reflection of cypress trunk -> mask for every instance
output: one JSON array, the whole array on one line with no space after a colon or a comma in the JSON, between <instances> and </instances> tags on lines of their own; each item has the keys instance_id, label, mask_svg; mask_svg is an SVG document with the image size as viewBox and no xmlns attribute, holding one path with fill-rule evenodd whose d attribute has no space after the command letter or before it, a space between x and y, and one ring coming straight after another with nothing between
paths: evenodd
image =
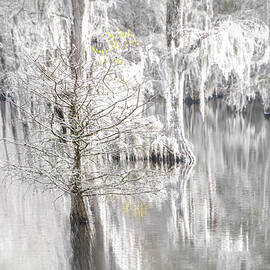
<instances>
[{"instance_id":1,"label":"reflection of cypress trunk","mask_svg":"<svg viewBox=\"0 0 270 270\"><path fill-rule=\"evenodd\" d=\"M100 207L98 201L93 199L91 203L91 212L94 218L94 220L95 238L94 239L95 243L98 243L98 248L94 248L92 251L93 261L94 264L96 269L106 269L106 259L104 245L104 234L103 225L101 221L101 219L100 212L101 214Z\"/></svg>"},{"instance_id":2,"label":"reflection of cypress trunk","mask_svg":"<svg viewBox=\"0 0 270 270\"><path fill-rule=\"evenodd\" d=\"M71 194L71 211L70 215L71 233L71 244L73 252L72 265L72 270L85 270L94 269L91 265L91 261L92 261L91 257L90 246L90 230L89 221L88 217L87 212L83 198L80 192L75 192Z\"/></svg>"}]
</instances>

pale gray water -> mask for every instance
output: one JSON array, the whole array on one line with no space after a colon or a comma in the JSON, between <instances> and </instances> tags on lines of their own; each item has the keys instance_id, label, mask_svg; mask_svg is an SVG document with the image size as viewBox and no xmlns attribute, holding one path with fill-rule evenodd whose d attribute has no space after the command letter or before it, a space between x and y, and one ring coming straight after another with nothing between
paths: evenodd
<instances>
[{"instance_id":1,"label":"pale gray water","mask_svg":"<svg viewBox=\"0 0 270 270\"><path fill-rule=\"evenodd\" d=\"M151 270L171 269L230 270L263 270L270 269L270 241L269 236L270 213L269 209L270 195L270 155L269 146L270 122L265 119L259 106L252 105L252 115L249 111L246 116L230 114L226 108L218 103L206 108L206 114L204 123L197 107L186 108L186 132L193 144L194 151L197 157L197 163L194 168L187 172L184 177L176 176L168 177L168 186L166 195L149 200L145 197L133 199L127 198L115 198L100 202L96 220L96 250L94 254L98 270ZM0 205L0 269L7 270L33 270L69 269L70 254L69 201L61 198L54 204L55 194L37 192L15 184L1 184Z\"/></svg>"},{"instance_id":2,"label":"pale gray water","mask_svg":"<svg viewBox=\"0 0 270 270\"><path fill-rule=\"evenodd\" d=\"M123 269L170 269L233 270L270 269L269 225L270 221L269 203L270 199L270 155L269 142L270 122L265 120L261 108L256 105L251 106L246 116L230 114L225 106L221 106L220 102L212 102L213 106L206 108L206 114L204 123L197 107L186 108L187 133L194 146L194 150L197 157L197 164L188 176L183 178L170 177L167 198L157 198L151 202L146 199L132 201L118 199L107 203L107 213L102 215L106 217L105 236L105 254L107 265L98 269Z\"/></svg>"},{"instance_id":3,"label":"pale gray water","mask_svg":"<svg viewBox=\"0 0 270 270\"><path fill-rule=\"evenodd\" d=\"M70 249L69 239L70 235L69 223L69 202L62 198L53 203L57 197L55 193L42 193L26 186L21 186L17 184L8 182L1 182L0 195L0 270L30 270L34 269L47 270L69 269Z\"/></svg>"}]
</instances>

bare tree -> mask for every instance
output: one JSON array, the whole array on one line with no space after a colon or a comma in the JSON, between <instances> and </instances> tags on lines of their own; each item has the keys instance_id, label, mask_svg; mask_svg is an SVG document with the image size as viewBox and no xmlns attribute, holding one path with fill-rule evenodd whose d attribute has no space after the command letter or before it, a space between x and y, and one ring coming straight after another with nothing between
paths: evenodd
<instances>
[{"instance_id":1,"label":"bare tree","mask_svg":"<svg viewBox=\"0 0 270 270\"><path fill-rule=\"evenodd\" d=\"M159 187L154 179L148 176L140 169L128 166L119 167L119 161L125 162L132 159L143 160L149 158L150 140L159 127L152 118L141 118L142 111L151 99L146 99L142 92L142 86L148 82L138 82L136 76L125 77L123 67L123 60L114 53L102 57L102 52L95 53L90 62L82 58L74 60L75 48L69 55L59 48L56 57L44 60L40 58L33 61L33 67L20 80L22 90L20 99L9 100L17 109L18 117L31 131L31 137L6 141L16 145L19 150L20 162L10 159L5 166L11 178L42 185L46 189L58 189L64 194L71 194L71 210L70 217L72 237L72 247L74 252L73 269L91 269L90 248L90 231L89 220L85 203L83 197L112 194L131 195L158 191Z\"/></svg>"}]
</instances>

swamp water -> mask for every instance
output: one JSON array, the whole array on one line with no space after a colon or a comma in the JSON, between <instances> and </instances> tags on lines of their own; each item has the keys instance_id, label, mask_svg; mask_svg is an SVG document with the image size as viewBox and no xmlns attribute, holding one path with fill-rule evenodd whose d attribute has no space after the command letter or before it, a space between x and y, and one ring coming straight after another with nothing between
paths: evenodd
<instances>
[{"instance_id":1,"label":"swamp water","mask_svg":"<svg viewBox=\"0 0 270 270\"><path fill-rule=\"evenodd\" d=\"M205 117L204 122L197 106L185 107L185 130L187 137L193 144L193 150L197 158L197 164L192 168L187 169L179 176L168 176L168 184L165 194L150 199L146 196L134 198L112 198L100 201L97 209L96 226L96 248L93 255L96 262L96 269L101 270L159 270L163 269L238 270L263 270L270 269L270 183L270 154L269 147L270 121L264 118L262 108L255 103L251 104L245 115L232 114L220 100L213 100L205 108ZM71 256L69 222L69 201L62 197L55 201L58 195L34 190L25 186L1 182L0 197L0 270L25 270L38 269L42 270L63 269L70 269L69 262Z\"/></svg>"}]
</instances>

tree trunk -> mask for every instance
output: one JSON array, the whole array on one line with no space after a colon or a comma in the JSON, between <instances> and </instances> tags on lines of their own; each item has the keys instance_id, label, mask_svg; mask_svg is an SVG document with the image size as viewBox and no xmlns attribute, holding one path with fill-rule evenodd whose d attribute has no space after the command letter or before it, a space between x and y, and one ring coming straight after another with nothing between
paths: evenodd
<instances>
[{"instance_id":1,"label":"tree trunk","mask_svg":"<svg viewBox=\"0 0 270 270\"><path fill-rule=\"evenodd\" d=\"M167 44L168 48L171 47L172 42L175 37L175 31L179 21L179 18L180 0L168 0L167 3L166 23L166 28ZM177 43L178 43L176 39L175 41Z\"/></svg>"},{"instance_id":2,"label":"tree trunk","mask_svg":"<svg viewBox=\"0 0 270 270\"><path fill-rule=\"evenodd\" d=\"M72 10L73 20L71 32L71 44L72 54L71 63L75 66L79 64L82 58L82 25L83 17L85 6L84 0L72 0Z\"/></svg>"},{"instance_id":3,"label":"tree trunk","mask_svg":"<svg viewBox=\"0 0 270 270\"><path fill-rule=\"evenodd\" d=\"M71 244L73 252L73 256L71 264L72 266L72 270L85 270L94 269L92 262L91 254L91 250L90 243L91 245L90 230L89 220L87 212L84 201L81 193L77 192L71 194L71 211L70 215L71 233Z\"/></svg>"}]
</instances>

